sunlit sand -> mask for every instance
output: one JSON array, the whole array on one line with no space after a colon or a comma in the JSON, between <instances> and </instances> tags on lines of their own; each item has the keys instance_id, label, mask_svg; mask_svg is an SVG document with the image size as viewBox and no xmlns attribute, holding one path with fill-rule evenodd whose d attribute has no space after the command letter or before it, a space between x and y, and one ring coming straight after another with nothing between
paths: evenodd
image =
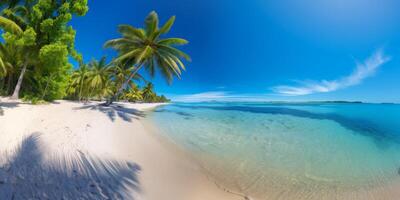
<instances>
[{"instance_id":1,"label":"sunlit sand","mask_svg":"<svg viewBox=\"0 0 400 200\"><path fill-rule=\"evenodd\" d=\"M244 199L220 189L204 175L196 164L185 158L183 154L168 148L154 135L145 129L142 120L146 114L146 110L152 109L161 104L139 104L119 103L109 107L99 106L99 102L81 103L66 101L58 101L45 105L30 105L19 102L2 99L1 105L0 128L0 199L26 199L30 198L47 199L65 198L70 199L167 199L176 200L205 199L209 200L234 199Z\"/></svg>"}]
</instances>

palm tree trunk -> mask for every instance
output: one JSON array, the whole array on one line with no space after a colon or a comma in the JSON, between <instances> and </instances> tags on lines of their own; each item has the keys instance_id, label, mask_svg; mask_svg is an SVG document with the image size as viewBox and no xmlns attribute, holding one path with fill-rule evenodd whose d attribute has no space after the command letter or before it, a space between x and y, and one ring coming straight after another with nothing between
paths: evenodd
<instances>
[{"instance_id":1,"label":"palm tree trunk","mask_svg":"<svg viewBox=\"0 0 400 200\"><path fill-rule=\"evenodd\" d=\"M22 84L23 79L27 68L27 62L24 63L26 64L24 64L21 72L17 83L14 91L12 97L11 95L11 99L19 99L19 94Z\"/></svg>"},{"instance_id":2,"label":"palm tree trunk","mask_svg":"<svg viewBox=\"0 0 400 200\"><path fill-rule=\"evenodd\" d=\"M8 76L7 89L7 97L9 95L11 91L11 87L13 80L13 74L11 74Z\"/></svg>"},{"instance_id":3,"label":"palm tree trunk","mask_svg":"<svg viewBox=\"0 0 400 200\"><path fill-rule=\"evenodd\" d=\"M0 87L0 91L2 91L6 92L5 89L7 80L5 76Z\"/></svg>"},{"instance_id":4,"label":"palm tree trunk","mask_svg":"<svg viewBox=\"0 0 400 200\"><path fill-rule=\"evenodd\" d=\"M137 73L142 67L143 66L142 64L140 65L131 73L129 77L124 83L118 90L117 93L116 93L108 100L107 101L105 104L107 106L111 105L117 98L120 94L121 95L124 90L131 80Z\"/></svg>"},{"instance_id":5,"label":"palm tree trunk","mask_svg":"<svg viewBox=\"0 0 400 200\"><path fill-rule=\"evenodd\" d=\"M82 100L82 97L83 83L84 82L82 78L80 85L78 97L79 102L83 101Z\"/></svg>"}]
</instances>

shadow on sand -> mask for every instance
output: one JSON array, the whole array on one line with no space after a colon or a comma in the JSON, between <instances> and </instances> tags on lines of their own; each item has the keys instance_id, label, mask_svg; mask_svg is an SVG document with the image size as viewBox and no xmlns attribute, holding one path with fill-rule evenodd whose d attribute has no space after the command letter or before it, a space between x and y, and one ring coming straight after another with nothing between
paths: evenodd
<instances>
[{"instance_id":1,"label":"shadow on sand","mask_svg":"<svg viewBox=\"0 0 400 200\"><path fill-rule=\"evenodd\" d=\"M4 113L3 107L4 108L13 108L18 107L20 103L16 102L1 102L0 100L0 115L1 117Z\"/></svg>"},{"instance_id":2,"label":"shadow on sand","mask_svg":"<svg viewBox=\"0 0 400 200\"><path fill-rule=\"evenodd\" d=\"M21 103L17 102L0 102L0 107L9 108L19 107L17 106Z\"/></svg>"},{"instance_id":3,"label":"shadow on sand","mask_svg":"<svg viewBox=\"0 0 400 200\"><path fill-rule=\"evenodd\" d=\"M0 199L135 199L135 194L140 193L139 183L137 178L140 168L137 164L97 158L78 151L72 156L52 156L51 152L41 152L40 134L36 133L23 140L22 144L15 151L11 152L12 156L1 155L0 159L5 159L0 166Z\"/></svg>"},{"instance_id":4,"label":"shadow on sand","mask_svg":"<svg viewBox=\"0 0 400 200\"><path fill-rule=\"evenodd\" d=\"M126 107L122 105L114 104L113 104L109 106L104 106L101 104L90 104L79 107L73 109L78 110L87 109L99 111L102 113L106 114L109 119L114 122L116 119L116 117L118 117L125 121L130 122L134 119L140 119L141 117L145 117L145 116L144 112L136 109Z\"/></svg>"}]
</instances>

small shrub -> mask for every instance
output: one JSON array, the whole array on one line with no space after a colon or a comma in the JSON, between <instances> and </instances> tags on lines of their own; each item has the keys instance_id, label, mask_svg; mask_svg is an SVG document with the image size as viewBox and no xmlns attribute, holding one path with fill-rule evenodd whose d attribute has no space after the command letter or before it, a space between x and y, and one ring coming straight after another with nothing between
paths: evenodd
<instances>
[{"instance_id":1,"label":"small shrub","mask_svg":"<svg viewBox=\"0 0 400 200\"><path fill-rule=\"evenodd\" d=\"M22 99L23 103L24 102L30 103L34 105L44 104L48 103L46 101L37 97L32 96L28 95L25 95Z\"/></svg>"}]
</instances>

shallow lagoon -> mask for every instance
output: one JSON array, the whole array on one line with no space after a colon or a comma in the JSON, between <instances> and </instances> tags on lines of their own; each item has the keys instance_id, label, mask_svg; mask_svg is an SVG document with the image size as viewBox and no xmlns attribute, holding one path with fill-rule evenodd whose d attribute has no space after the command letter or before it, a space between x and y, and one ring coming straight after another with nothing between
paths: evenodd
<instances>
[{"instance_id":1,"label":"shallow lagoon","mask_svg":"<svg viewBox=\"0 0 400 200\"><path fill-rule=\"evenodd\" d=\"M217 182L231 190L259 199L326 199L345 198L354 199L379 198L396 190L395 185L399 182L400 154L400 105L390 104L360 104L306 103L302 104L242 103L175 103L158 109L150 115L151 120L155 121L164 136L189 152Z\"/></svg>"}]
</instances>

